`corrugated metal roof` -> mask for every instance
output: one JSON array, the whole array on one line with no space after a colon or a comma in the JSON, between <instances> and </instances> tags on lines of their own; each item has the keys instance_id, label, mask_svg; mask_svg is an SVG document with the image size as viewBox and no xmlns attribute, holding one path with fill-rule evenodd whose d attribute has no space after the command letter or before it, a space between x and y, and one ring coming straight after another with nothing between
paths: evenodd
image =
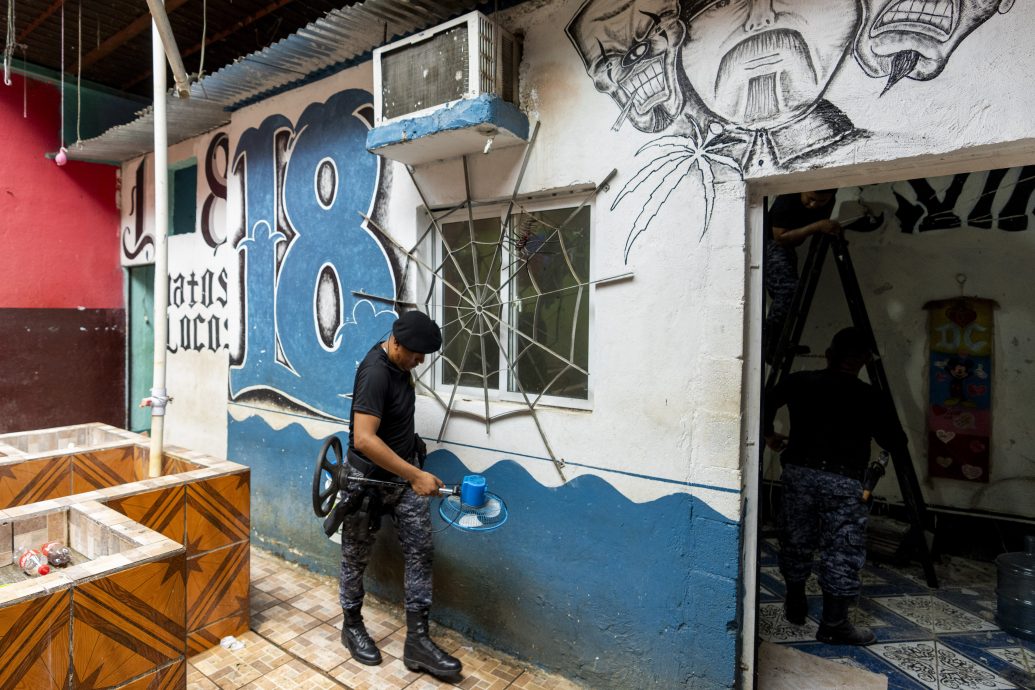
<instances>
[{"instance_id":1,"label":"corrugated metal roof","mask_svg":"<svg viewBox=\"0 0 1035 690\"><path fill-rule=\"evenodd\" d=\"M262 50L248 55L193 84L190 99L178 99L170 91L167 95L168 142L172 145L229 123L233 110L337 71L366 57L373 49L396 37L408 35L475 8L479 3L475 0L450 0L439 2L427 0L367 0L361 3L333 11L290 36ZM69 157L77 160L122 162L153 151L153 107L147 107L132 122L114 127L97 137L81 142L68 150Z\"/></svg>"}]
</instances>

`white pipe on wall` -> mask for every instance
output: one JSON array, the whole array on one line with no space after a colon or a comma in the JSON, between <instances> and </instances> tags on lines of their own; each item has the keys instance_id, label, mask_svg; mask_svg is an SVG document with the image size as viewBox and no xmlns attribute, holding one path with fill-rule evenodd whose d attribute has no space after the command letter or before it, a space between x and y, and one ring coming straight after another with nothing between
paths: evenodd
<instances>
[{"instance_id":1,"label":"white pipe on wall","mask_svg":"<svg viewBox=\"0 0 1035 690\"><path fill-rule=\"evenodd\" d=\"M168 146L166 102L166 57L157 23L153 22L152 43L154 118L154 157L155 253L154 290L154 352L153 383L150 400L152 412L151 438L149 460L149 477L158 477L161 472L163 450L165 409L168 398L166 394L166 371L168 284Z\"/></svg>"}]
</instances>

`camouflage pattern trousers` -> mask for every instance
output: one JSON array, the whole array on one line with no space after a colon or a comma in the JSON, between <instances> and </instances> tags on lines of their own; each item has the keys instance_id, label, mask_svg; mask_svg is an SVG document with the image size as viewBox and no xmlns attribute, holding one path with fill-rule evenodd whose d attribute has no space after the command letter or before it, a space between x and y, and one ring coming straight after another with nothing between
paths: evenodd
<instances>
[{"instance_id":1,"label":"camouflage pattern trousers","mask_svg":"<svg viewBox=\"0 0 1035 690\"><path fill-rule=\"evenodd\" d=\"M763 337L768 351L772 351L779 339L785 322L790 312L799 280L798 276L797 255L794 248L776 246L774 241L765 247L764 268L764 277L765 287L770 299L769 307L765 321Z\"/></svg>"},{"instance_id":2,"label":"camouflage pattern trousers","mask_svg":"<svg viewBox=\"0 0 1035 690\"><path fill-rule=\"evenodd\" d=\"M865 537L869 507L861 501L862 485L860 481L843 475L808 468L785 463L781 477L783 488L783 505L780 526L779 568L786 582L805 582L812 571L813 552L819 549L818 581L823 590L829 594L846 597L859 595L861 585L859 573L865 563L866 551Z\"/></svg>"},{"instance_id":3,"label":"camouflage pattern trousers","mask_svg":"<svg viewBox=\"0 0 1035 690\"><path fill-rule=\"evenodd\" d=\"M380 493L384 514L393 518L404 558L404 586L406 611L417 611L430 608L432 600L432 573L433 547L429 497L419 496L408 486L398 488L378 488L372 490ZM342 557L339 587L339 599L343 608L353 608L361 604L365 593L363 578L377 534L367 529L367 521L356 512L345 518L342 529ZM357 493L371 489L352 482L344 493Z\"/></svg>"}]
</instances>

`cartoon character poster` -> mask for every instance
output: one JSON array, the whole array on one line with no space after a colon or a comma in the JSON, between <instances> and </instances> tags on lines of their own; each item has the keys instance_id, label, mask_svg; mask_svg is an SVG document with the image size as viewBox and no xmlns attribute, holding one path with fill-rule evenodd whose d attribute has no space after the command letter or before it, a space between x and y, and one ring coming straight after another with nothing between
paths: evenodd
<instances>
[{"instance_id":1,"label":"cartoon character poster","mask_svg":"<svg viewBox=\"0 0 1035 690\"><path fill-rule=\"evenodd\" d=\"M989 478L991 419L992 366L994 301L975 298L958 298L928 303L930 331L930 403L928 413L928 448L929 472L931 476L987 483Z\"/></svg>"}]
</instances>

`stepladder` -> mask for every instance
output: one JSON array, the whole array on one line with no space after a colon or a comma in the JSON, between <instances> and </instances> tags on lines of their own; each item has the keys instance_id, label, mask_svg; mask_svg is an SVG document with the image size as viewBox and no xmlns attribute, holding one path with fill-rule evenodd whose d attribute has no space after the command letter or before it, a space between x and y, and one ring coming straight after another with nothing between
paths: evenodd
<instances>
[{"instance_id":1,"label":"stepladder","mask_svg":"<svg viewBox=\"0 0 1035 690\"><path fill-rule=\"evenodd\" d=\"M833 258L853 325L863 333L874 356L866 365L867 376L885 404L892 410L900 427L900 418L868 313L846 240L841 236L820 234L812 237L788 316L778 337L766 379L764 391L769 392L791 373L820 279L823 267L829 254ZM904 444L899 448L889 448L897 482L903 499L909 530L899 547L899 556L905 557L912 553L916 554L923 568L927 584L933 588L938 587L938 580L925 534L925 526L928 522L927 508L908 445Z\"/></svg>"}]
</instances>

